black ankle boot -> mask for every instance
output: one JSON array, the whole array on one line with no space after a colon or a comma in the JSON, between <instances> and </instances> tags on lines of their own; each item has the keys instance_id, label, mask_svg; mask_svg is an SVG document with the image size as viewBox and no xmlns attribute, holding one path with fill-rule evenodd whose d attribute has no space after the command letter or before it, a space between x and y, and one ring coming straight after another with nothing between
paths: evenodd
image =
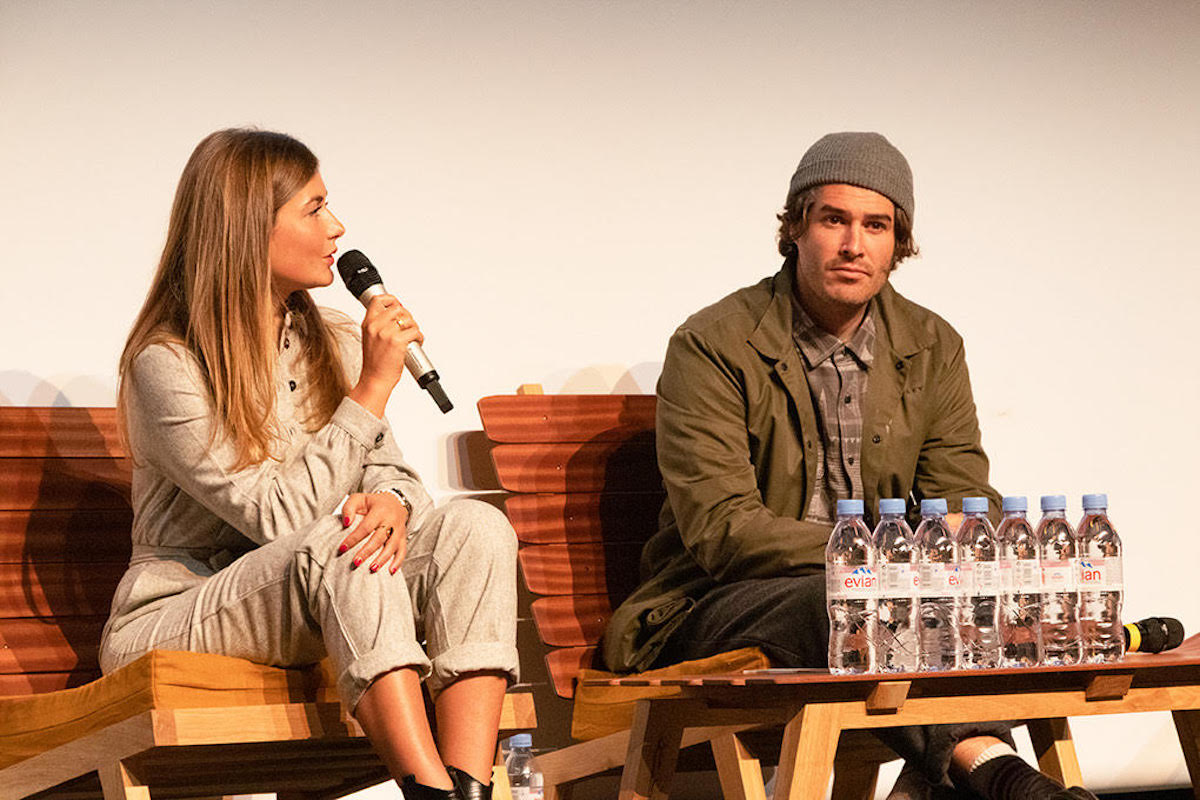
<instances>
[{"instance_id":1,"label":"black ankle boot","mask_svg":"<svg viewBox=\"0 0 1200 800\"><path fill-rule=\"evenodd\" d=\"M457 787L457 779L452 775L452 779L456 784L456 788L446 789L440 789L427 786L416 781L413 775L405 776L401 783L401 789L405 800L464 800Z\"/></svg>"},{"instance_id":2,"label":"black ankle boot","mask_svg":"<svg viewBox=\"0 0 1200 800\"><path fill-rule=\"evenodd\" d=\"M491 800L493 788L492 783L484 784L464 771L452 766L446 766L447 771L454 782L461 800Z\"/></svg>"}]
</instances>

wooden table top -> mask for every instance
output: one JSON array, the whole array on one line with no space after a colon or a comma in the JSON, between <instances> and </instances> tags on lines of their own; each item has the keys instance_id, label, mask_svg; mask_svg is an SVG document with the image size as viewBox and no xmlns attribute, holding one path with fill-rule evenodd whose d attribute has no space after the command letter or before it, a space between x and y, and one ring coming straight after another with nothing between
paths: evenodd
<instances>
[{"instance_id":1,"label":"wooden table top","mask_svg":"<svg viewBox=\"0 0 1200 800\"><path fill-rule=\"evenodd\" d=\"M962 684L998 683L1002 684L1025 683L1042 685L1067 681L1075 683L1108 673L1115 675L1134 673L1134 686L1142 680L1195 680L1200 677L1200 633L1187 639L1177 648L1158 654L1131 653L1115 663L1025 668L1007 668L908 673L873 673L834 675L825 669L805 669L791 668L711 674L699 674L652 678L636 674L611 678L598 678L581 681L581 685L599 687L700 687L868 684L897 681L911 682L934 690L938 683L953 684L955 691L961 691Z\"/></svg>"}]
</instances>

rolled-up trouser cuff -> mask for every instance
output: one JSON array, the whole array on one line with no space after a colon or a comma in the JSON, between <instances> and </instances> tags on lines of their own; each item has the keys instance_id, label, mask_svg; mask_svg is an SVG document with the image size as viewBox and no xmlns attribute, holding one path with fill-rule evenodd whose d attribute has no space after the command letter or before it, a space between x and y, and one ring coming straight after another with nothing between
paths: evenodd
<instances>
[{"instance_id":1,"label":"rolled-up trouser cuff","mask_svg":"<svg viewBox=\"0 0 1200 800\"><path fill-rule=\"evenodd\" d=\"M427 683L431 693L436 694L465 674L484 671L504 672L511 687L518 679L519 669L519 660L516 647L511 644L482 642L468 642L450 648L440 653L433 659L432 670Z\"/></svg>"},{"instance_id":2,"label":"rolled-up trouser cuff","mask_svg":"<svg viewBox=\"0 0 1200 800\"><path fill-rule=\"evenodd\" d=\"M422 648L414 642L409 642L372 650L352 660L337 678L339 694L353 713L362 696L374 681L386 674L398 669L411 668L417 671L420 678L424 681L431 673L431 664Z\"/></svg>"}]
</instances>

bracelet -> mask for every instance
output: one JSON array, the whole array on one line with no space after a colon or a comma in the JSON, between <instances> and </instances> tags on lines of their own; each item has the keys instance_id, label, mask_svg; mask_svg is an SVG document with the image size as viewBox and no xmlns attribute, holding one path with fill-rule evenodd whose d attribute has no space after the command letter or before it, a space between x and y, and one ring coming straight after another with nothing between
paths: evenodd
<instances>
[{"instance_id":1,"label":"bracelet","mask_svg":"<svg viewBox=\"0 0 1200 800\"><path fill-rule=\"evenodd\" d=\"M393 488L389 488L387 491L393 492L408 513L411 519L413 512L413 508L411 503L408 499L399 489Z\"/></svg>"}]
</instances>

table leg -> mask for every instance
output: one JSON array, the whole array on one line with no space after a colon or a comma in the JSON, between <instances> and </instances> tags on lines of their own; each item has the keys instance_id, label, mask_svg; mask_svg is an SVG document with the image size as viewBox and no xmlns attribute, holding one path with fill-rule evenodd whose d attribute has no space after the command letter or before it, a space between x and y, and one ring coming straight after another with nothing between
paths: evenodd
<instances>
[{"instance_id":1,"label":"table leg","mask_svg":"<svg viewBox=\"0 0 1200 800\"><path fill-rule=\"evenodd\" d=\"M670 699L657 701L647 699L637 701L630 735L628 752L620 786L619 800L664 800L669 796L682 736L683 727Z\"/></svg>"},{"instance_id":2,"label":"table leg","mask_svg":"<svg viewBox=\"0 0 1200 800\"><path fill-rule=\"evenodd\" d=\"M1192 783L1193 795L1200 800L1200 710L1178 710L1172 712L1173 718L1182 750Z\"/></svg>"},{"instance_id":3,"label":"table leg","mask_svg":"<svg viewBox=\"0 0 1200 800\"><path fill-rule=\"evenodd\" d=\"M773 800L821 800L825 795L830 779L840 734L839 710L832 704L815 703L804 705L785 727Z\"/></svg>"},{"instance_id":4,"label":"table leg","mask_svg":"<svg viewBox=\"0 0 1200 800\"><path fill-rule=\"evenodd\" d=\"M762 770L759 761L745 747L736 733L729 733L712 739L711 745L724 800L766 800Z\"/></svg>"},{"instance_id":5,"label":"table leg","mask_svg":"<svg viewBox=\"0 0 1200 800\"><path fill-rule=\"evenodd\" d=\"M1034 750L1037 756L1039 769L1043 772L1061 782L1064 786L1083 785L1083 780L1067 718L1031 719L1027 724Z\"/></svg>"}]
</instances>

